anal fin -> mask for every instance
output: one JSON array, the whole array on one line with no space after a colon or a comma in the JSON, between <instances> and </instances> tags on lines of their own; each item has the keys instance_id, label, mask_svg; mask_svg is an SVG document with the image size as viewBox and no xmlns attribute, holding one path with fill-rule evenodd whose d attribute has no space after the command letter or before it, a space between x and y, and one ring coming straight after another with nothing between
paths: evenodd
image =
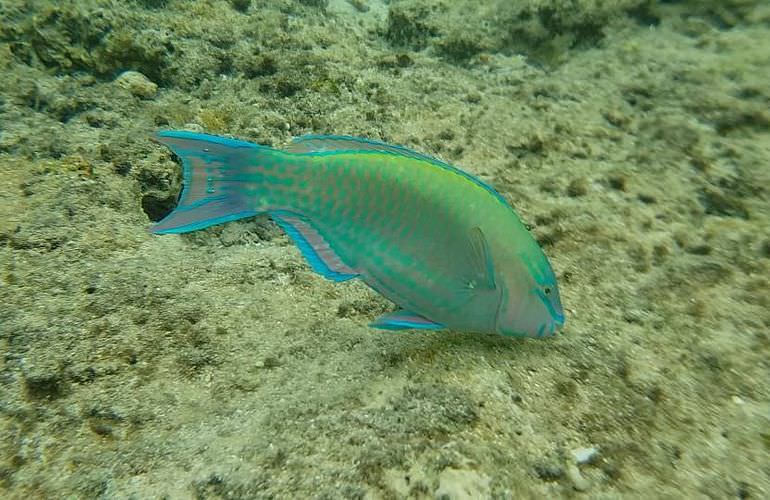
<instances>
[{"instance_id":1,"label":"anal fin","mask_svg":"<svg viewBox=\"0 0 770 500\"><path fill-rule=\"evenodd\" d=\"M293 240L314 271L333 281L345 281L357 277L359 273L344 262L324 236L316 228L309 219L297 213L281 210L270 211L270 216L276 221Z\"/></svg>"},{"instance_id":2,"label":"anal fin","mask_svg":"<svg viewBox=\"0 0 770 500\"><path fill-rule=\"evenodd\" d=\"M388 330L421 329L439 329L446 328L442 325L431 321L424 317L410 311L402 309L382 315L369 325L370 327Z\"/></svg>"}]
</instances>

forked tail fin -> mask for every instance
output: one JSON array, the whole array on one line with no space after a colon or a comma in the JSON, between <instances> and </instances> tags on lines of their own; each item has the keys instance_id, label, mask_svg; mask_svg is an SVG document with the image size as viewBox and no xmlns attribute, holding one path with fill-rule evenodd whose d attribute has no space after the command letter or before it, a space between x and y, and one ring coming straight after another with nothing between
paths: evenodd
<instances>
[{"instance_id":1,"label":"forked tail fin","mask_svg":"<svg viewBox=\"0 0 770 500\"><path fill-rule=\"evenodd\" d=\"M260 154L272 151L271 149L248 142L204 134L184 131L163 131L156 134L155 139L173 151L182 160L184 185L177 207L168 215L149 229L155 234L183 233L253 215L257 213L247 199L247 190L259 183L259 176L254 174L253 167Z\"/></svg>"},{"instance_id":2,"label":"forked tail fin","mask_svg":"<svg viewBox=\"0 0 770 500\"><path fill-rule=\"evenodd\" d=\"M297 152L289 154L256 144L209 135L182 131L163 131L156 134L156 140L171 149L182 160L184 184L178 205L171 213L151 228L151 233L162 234L187 232L264 212L268 212L296 243L315 271L332 280L341 281L356 277L360 273L336 252L333 242L329 241L314 221L302 214L294 199L295 192L292 187L304 167L296 160Z\"/></svg>"}]
</instances>

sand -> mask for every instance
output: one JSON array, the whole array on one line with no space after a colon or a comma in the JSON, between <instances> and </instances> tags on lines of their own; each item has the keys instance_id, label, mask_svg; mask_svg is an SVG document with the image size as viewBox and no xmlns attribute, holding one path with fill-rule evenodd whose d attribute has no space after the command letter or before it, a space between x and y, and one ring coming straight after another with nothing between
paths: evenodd
<instances>
[{"instance_id":1,"label":"sand","mask_svg":"<svg viewBox=\"0 0 770 500\"><path fill-rule=\"evenodd\" d=\"M534 0L517 1L245 0L3 1L0 5L0 451L0 495L4 498L551 498L767 498L770 494L770 4L762 1ZM526 340L452 332L382 332L366 326L392 305L358 282L332 283L313 273L289 239L266 217L244 220L184 235L153 236L146 229L173 208L180 186L180 168L168 151L149 139L154 131L167 128L208 131L279 147L298 134L351 134L401 144L450 161L498 188L530 226L557 270L568 326L552 340Z\"/></svg>"}]
</instances>

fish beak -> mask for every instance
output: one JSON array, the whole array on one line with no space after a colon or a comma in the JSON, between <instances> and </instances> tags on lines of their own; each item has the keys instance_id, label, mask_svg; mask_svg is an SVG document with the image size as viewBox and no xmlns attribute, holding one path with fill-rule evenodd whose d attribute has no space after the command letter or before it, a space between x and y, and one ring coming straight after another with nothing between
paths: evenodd
<instances>
[{"instance_id":1,"label":"fish beak","mask_svg":"<svg viewBox=\"0 0 770 500\"><path fill-rule=\"evenodd\" d=\"M557 331L561 330L563 327L565 323L564 317L560 316L559 318L555 318L551 323L549 336L550 335L555 335Z\"/></svg>"}]
</instances>

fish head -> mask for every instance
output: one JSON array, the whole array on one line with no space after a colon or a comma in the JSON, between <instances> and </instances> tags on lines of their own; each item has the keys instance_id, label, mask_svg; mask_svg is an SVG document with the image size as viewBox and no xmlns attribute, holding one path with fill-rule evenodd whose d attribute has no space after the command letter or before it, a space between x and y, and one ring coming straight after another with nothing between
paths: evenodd
<instances>
[{"instance_id":1,"label":"fish head","mask_svg":"<svg viewBox=\"0 0 770 500\"><path fill-rule=\"evenodd\" d=\"M519 253L507 259L498 273L497 279L502 289L501 299L496 320L496 331L500 334L508 336L520 336L537 337L552 336L564 325L565 319L556 278L547 257L533 240L535 248L525 253Z\"/></svg>"}]
</instances>

